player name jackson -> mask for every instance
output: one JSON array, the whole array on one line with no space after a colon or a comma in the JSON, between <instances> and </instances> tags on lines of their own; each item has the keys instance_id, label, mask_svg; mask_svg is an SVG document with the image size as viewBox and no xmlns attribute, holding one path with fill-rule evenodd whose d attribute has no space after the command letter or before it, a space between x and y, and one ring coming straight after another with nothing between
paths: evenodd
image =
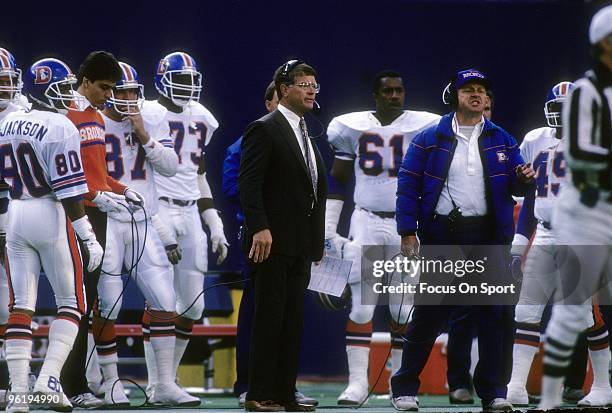
<instances>
[{"instance_id":1,"label":"player name jackson","mask_svg":"<svg viewBox=\"0 0 612 413\"><path fill-rule=\"evenodd\" d=\"M0 138L8 134L14 135L18 135L29 136L39 141L41 141L48 132L48 128L38 123L22 120L17 121L13 121L7 122L4 126L0 131Z\"/></svg>"},{"instance_id":2,"label":"player name jackson","mask_svg":"<svg viewBox=\"0 0 612 413\"><path fill-rule=\"evenodd\" d=\"M461 283L457 285L437 285L421 282L415 284L402 283L398 285L386 285L383 283L375 283L372 287L374 292L378 294L457 294L478 294L490 296L500 294L515 294L515 284L499 285L491 285L485 282L475 285L468 283Z\"/></svg>"}]
</instances>

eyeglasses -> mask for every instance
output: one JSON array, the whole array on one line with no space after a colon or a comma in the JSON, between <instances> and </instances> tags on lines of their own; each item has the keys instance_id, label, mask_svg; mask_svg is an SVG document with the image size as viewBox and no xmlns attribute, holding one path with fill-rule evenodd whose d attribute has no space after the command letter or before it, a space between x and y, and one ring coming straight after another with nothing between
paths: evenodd
<instances>
[{"instance_id":1,"label":"eyeglasses","mask_svg":"<svg viewBox=\"0 0 612 413\"><path fill-rule=\"evenodd\" d=\"M297 84L291 85L289 85L289 87L294 86L300 87L301 89L305 90L309 88L313 88L315 91L315 93L319 93L320 91L320 85L319 83L309 82L302 82Z\"/></svg>"}]
</instances>

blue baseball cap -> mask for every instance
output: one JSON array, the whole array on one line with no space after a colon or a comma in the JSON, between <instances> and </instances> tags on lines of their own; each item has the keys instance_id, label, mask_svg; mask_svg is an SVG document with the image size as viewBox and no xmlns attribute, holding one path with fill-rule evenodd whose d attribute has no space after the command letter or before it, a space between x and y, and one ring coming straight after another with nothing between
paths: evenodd
<instances>
[{"instance_id":1,"label":"blue baseball cap","mask_svg":"<svg viewBox=\"0 0 612 413\"><path fill-rule=\"evenodd\" d=\"M456 89L460 88L464 85L468 83L475 82L479 83L483 85L488 89L490 88L490 82L486 76L480 71L476 69L467 69L458 72L455 79L454 84Z\"/></svg>"}]
</instances>

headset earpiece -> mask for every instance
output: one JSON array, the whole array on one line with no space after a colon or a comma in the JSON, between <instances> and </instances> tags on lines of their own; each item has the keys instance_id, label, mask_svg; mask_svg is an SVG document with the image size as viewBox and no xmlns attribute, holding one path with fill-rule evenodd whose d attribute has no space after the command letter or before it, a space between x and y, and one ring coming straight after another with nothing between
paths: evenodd
<instances>
[{"instance_id":1,"label":"headset earpiece","mask_svg":"<svg viewBox=\"0 0 612 413\"><path fill-rule=\"evenodd\" d=\"M290 83L290 78L289 74L290 74L292 70L300 64L304 63L305 62L297 59L293 59L288 61L284 64L280 74L279 79L282 83Z\"/></svg>"}]
</instances>

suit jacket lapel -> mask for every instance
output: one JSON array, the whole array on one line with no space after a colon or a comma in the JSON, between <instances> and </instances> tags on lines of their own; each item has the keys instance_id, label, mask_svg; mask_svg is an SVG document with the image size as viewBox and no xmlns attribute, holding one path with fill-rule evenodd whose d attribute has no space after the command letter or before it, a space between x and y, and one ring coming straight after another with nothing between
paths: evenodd
<instances>
[{"instance_id":1,"label":"suit jacket lapel","mask_svg":"<svg viewBox=\"0 0 612 413\"><path fill-rule=\"evenodd\" d=\"M281 129L281 134L283 138L287 143L296 157L308 179L310 182L310 174L307 168L305 160L301 149L298 143L294 132L289 123L283 114L276 110L274 113L274 119ZM317 162L318 165L318 159Z\"/></svg>"}]
</instances>

